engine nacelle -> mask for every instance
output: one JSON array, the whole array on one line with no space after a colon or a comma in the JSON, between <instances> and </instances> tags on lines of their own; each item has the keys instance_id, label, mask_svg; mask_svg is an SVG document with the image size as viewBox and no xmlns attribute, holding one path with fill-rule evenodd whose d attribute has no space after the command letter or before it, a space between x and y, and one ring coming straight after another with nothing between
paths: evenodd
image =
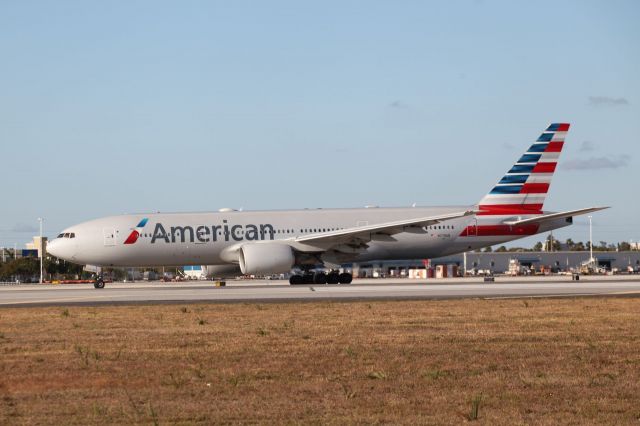
<instances>
[{"instance_id":1,"label":"engine nacelle","mask_svg":"<svg viewBox=\"0 0 640 426\"><path fill-rule=\"evenodd\" d=\"M291 247L285 244L271 243L262 244L259 243L255 244L247 244L242 246L239 251L239 262L240 268L243 274L258 275L266 275L290 272L295 263L295 256Z\"/></svg>"}]
</instances>

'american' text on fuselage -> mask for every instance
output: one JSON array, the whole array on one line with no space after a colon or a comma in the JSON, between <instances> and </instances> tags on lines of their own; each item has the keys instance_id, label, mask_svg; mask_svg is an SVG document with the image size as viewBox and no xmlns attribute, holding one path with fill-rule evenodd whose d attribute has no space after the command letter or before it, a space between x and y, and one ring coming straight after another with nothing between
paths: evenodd
<instances>
[{"instance_id":1,"label":"'american' text on fuselage","mask_svg":"<svg viewBox=\"0 0 640 426\"><path fill-rule=\"evenodd\" d=\"M220 241L264 240L266 239L273 240L275 231L271 224L263 224L255 225L251 224L243 225L229 225L225 219L222 225L216 225L208 226L204 225L194 226L171 226L169 233L160 222L156 224L151 240L152 244L159 240L166 243L187 242L195 242L199 243L216 242L220 236Z\"/></svg>"}]
</instances>

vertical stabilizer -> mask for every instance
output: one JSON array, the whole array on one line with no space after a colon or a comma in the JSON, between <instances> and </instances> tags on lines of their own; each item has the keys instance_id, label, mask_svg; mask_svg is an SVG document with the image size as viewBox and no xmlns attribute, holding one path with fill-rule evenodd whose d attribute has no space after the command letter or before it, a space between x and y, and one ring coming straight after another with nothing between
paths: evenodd
<instances>
[{"instance_id":1,"label":"vertical stabilizer","mask_svg":"<svg viewBox=\"0 0 640 426\"><path fill-rule=\"evenodd\" d=\"M555 123L550 125L483 199L479 203L479 215L539 214L541 214L543 206L557 163L561 151L563 147L565 137L570 127L569 123Z\"/></svg>"}]
</instances>

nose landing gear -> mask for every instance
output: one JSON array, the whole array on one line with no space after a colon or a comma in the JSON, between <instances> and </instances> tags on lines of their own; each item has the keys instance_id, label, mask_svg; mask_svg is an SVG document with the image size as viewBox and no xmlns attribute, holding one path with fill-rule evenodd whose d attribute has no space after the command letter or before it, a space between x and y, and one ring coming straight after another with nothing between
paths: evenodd
<instances>
[{"instance_id":1,"label":"nose landing gear","mask_svg":"<svg viewBox=\"0 0 640 426\"><path fill-rule=\"evenodd\" d=\"M98 289L102 289L105 287L105 283L103 278L101 275L97 275L94 281L94 288Z\"/></svg>"}]
</instances>

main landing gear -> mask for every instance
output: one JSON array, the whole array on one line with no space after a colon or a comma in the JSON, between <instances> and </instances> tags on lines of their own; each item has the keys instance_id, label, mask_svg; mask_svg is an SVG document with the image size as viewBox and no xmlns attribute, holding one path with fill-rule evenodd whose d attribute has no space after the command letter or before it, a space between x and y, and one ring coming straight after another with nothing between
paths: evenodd
<instances>
[{"instance_id":1,"label":"main landing gear","mask_svg":"<svg viewBox=\"0 0 640 426\"><path fill-rule=\"evenodd\" d=\"M97 275L94 281L94 288L98 289L102 289L105 287L105 283L103 278L101 275Z\"/></svg>"},{"instance_id":2,"label":"main landing gear","mask_svg":"<svg viewBox=\"0 0 640 426\"><path fill-rule=\"evenodd\" d=\"M309 273L308 272L301 275L297 274L291 276L289 280L291 285L312 284L350 284L353 278L351 274L347 273L329 272L328 274L323 272Z\"/></svg>"}]
</instances>

